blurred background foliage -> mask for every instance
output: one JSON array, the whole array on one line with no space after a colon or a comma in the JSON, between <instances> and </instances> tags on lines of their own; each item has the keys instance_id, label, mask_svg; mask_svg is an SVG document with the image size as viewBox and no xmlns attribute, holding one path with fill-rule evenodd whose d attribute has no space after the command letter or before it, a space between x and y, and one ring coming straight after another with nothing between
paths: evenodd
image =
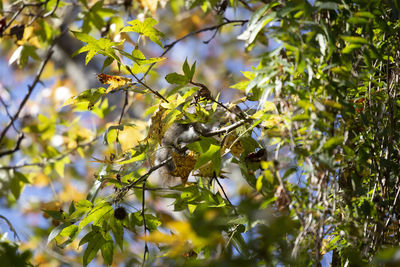
<instances>
[{"instance_id":1,"label":"blurred background foliage","mask_svg":"<svg viewBox=\"0 0 400 267\"><path fill-rule=\"evenodd\" d=\"M321 1L175 0L102 1L22 0L0 2L0 260L8 266L136 266L277 266L399 266L400 169L399 112L400 2L396 0Z\"/></svg>"}]
</instances>

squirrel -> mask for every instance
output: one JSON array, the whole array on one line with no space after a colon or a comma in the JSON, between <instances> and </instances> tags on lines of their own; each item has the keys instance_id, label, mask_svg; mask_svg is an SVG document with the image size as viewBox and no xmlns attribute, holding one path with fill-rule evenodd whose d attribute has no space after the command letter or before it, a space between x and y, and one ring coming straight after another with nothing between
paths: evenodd
<instances>
[{"instance_id":1,"label":"squirrel","mask_svg":"<svg viewBox=\"0 0 400 267\"><path fill-rule=\"evenodd\" d=\"M237 120L235 113L231 112L226 113L226 109L219 106L218 105L212 115L212 119L207 122L197 122L183 123L175 122L167 129L162 138L160 146L156 150L154 165L158 165L172 157L172 152L184 155L188 152L186 146L189 144L200 140L202 136L211 136L208 134L220 129L229 122L233 122ZM177 168L172 160L160 168L156 173L166 185L175 185L175 181L177 181L171 173ZM212 106L211 104L206 104L205 109L211 110ZM196 111L192 109L187 112L193 113Z\"/></svg>"}]
</instances>

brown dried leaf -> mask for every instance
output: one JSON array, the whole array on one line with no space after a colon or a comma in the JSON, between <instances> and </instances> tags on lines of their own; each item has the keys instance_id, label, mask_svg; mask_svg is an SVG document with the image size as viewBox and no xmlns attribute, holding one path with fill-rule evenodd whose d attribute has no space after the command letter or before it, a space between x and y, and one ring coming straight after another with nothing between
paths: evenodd
<instances>
[{"instance_id":1,"label":"brown dried leaf","mask_svg":"<svg viewBox=\"0 0 400 267\"><path fill-rule=\"evenodd\" d=\"M171 174L171 175L182 178L181 179L183 184L185 184L187 180L189 175L193 169L197 160L197 157L192 151L188 153L190 154L185 155L181 155L172 151L172 158L175 165L175 169Z\"/></svg>"},{"instance_id":2,"label":"brown dried leaf","mask_svg":"<svg viewBox=\"0 0 400 267\"><path fill-rule=\"evenodd\" d=\"M99 81L103 84L109 84L109 86L106 91L106 93L108 93L113 90L118 89L122 87L132 85L132 79L120 76L107 75L107 74L102 73L97 76Z\"/></svg>"},{"instance_id":3,"label":"brown dried leaf","mask_svg":"<svg viewBox=\"0 0 400 267\"><path fill-rule=\"evenodd\" d=\"M240 155L245 151L241 142L238 138L238 136L236 132L231 132L225 139L224 144L221 150L222 151L224 151L226 149L230 149L230 152L236 157L240 157Z\"/></svg>"},{"instance_id":4,"label":"brown dried leaf","mask_svg":"<svg viewBox=\"0 0 400 267\"><path fill-rule=\"evenodd\" d=\"M150 138L156 140L157 140L160 145L163 137L167 129L167 126L163 121L167 114L167 112L165 112L169 109L162 107L164 106L160 105L158 110L151 118L151 123L149 131L147 136L145 140L149 139Z\"/></svg>"},{"instance_id":5,"label":"brown dried leaf","mask_svg":"<svg viewBox=\"0 0 400 267\"><path fill-rule=\"evenodd\" d=\"M291 201L290 197L287 193L283 185L279 185L275 193L276 200L275 202L279 211L281 211L288 208Z\"/></svg>"}]
</instances>

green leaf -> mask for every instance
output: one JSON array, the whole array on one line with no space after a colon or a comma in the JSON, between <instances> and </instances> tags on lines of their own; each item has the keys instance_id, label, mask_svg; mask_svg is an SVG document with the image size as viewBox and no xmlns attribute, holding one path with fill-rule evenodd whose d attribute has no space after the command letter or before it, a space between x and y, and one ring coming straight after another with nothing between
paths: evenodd
<instances>
[{"instance_id":1,"label":"green leaf","mask_svg":"<svg viewBox=\"0 0 400 267\"><path fill-rule=\"evenodd\" d=\"M22 173L18 172L14 172L14 175L12 179L11 180L10 187L11 191L15 198L16 199L18 199L25 185L25 184L30 183L28 179Z\"/></svg>"},{"instance_id":2,"label":"green leaf","mask_svg":"<svg viewBox=\"0 0 400 267\"><path fill-rule=\"evenodd\" d=\"M93 222L93 225L97 225L101 223L102 221L106 219L107 215L109 216L112 214L112 210L113 210L112 206L109 202L105 201L102 201L94 207L93 208L84 219L81 220L79 224L79 229L81 229L91 222Z\"/></svg>"},{"instance_id":3,"label":"green leaf","mask_svg":"<svg viewBox=\"0 0 400 267\"><path fill-rule=\"evenodd\" d=\"M77 236L79 228L77 225L72 224L66 227L60 232L60 236L67 237L68 237L72 238Z\"/></svg>"},{"instance_id":4,"label":"green leaf","mask_svg":"<svg viewBox=\"0 0 400 267\"><path fill-rule=\"evenodd\" d=\"M270 13L266 14L268 10L269 10L278 5L280 4L276 2L272 2L259 9L255 12L254 12L249 21L247 29L241 34L237 37L237 39L246 41L246 47L249 47L254 41L261 30L269 23L275 20L277 15L276 12L272 11Z\"/></svg>"},{"instance_id":5,"label":"green leaf","mask_svg":"<svg viewBox=\"0 0 400 267\"><path fill-rule=\"evenodd\" d=\"M105 96L106 89L102 87L98 87L100 88L94 88L86 90L81 93L77 96L74 96L66 100L62 107L64 106L71 105L75 105L81 103L87 104L87 109L91 109L100 99L104 94Z\"/></svg>"},{"instance_id":6,"label":"green leaf","mask_svg":"<svg viewBox=\"0 0 400 267\"><path fill-rule=\"evenodd\" d=\"M101 229L98 227L94 226L92 231L87 234L81 241L79 245L79 246L85 243L89 243L84 253L83 258L83 262L84 266L88 265L94 258L103 245L107 242L101 233Z\"/></svg>"},{"instance_id":7,"label":"green leaf","mask_svg":"<svg viewBox=\"0 0 400 267\"><path fill-rule=\"evenodd\" d=\"M350 43L359 44L368 44L368 40L365 39L365 38L358 36L351 36L341 35L340 38Z\"/></svg>"},{"instance_id":8,"label":"green leaf","mask_svg":"<svg viewBox=\"0 0 400 267\"><path fill-rule=\"evenodd\" d=\"M93 206L91 202L87 200L80 200L79 202L75 203L75 208L76 210L70 215L70 219L74 220L79 218L91 210Z\"/></svg>"},{"instance_id":9,"label":"green leaf","mask_svg":"<svg viewBox=\"0 0 400 267\"><path fill-rule=\"evenodd\" d=\"M99 53L112 58L116 60L121 63L119 58L114 51L114 47L121 45L124 42L118 42L120 43L110 41L109 39L101 38L98 40L91 36L85 33L79 32L72 32L76 38L83 42L87 43L87 45L82 47L78 50L71 55L73 56L84 52L88 52L86 57L85 64L87 65L90 60L97 54Z\"/></svg>"},{"instance_id":10,"label":"green leaf","mask_svg":"<svg viewBox=\"0 0 400 267\"><path fill-rule=\"evenodd\" d=\"M188 148L198 153L199 157L196 162L194 169L199 169L197 168L201 167L210 161L212 161L213 165L213 171L215 171L217 177L220 173L221 158L220 151L221 148L217 140L210 138L201 137L201 141L198 141L188 145Z\"/></svg>"},{"instance_id":11,"label":"green leaf","mask_svg":"<svg viewBox=\"0 0 400 267\"><path fill-rule=\"evenodd\" d=\"M154 63L159 62L166 59L166 58L159 57L146 59L143 53L138 49L134 49L130 58L134 61L140 66Z\"/></svg>"},{"instance_id":12,"label":"green leaf","mask_svg":"<svg viewBox=\"0 0 400 267\"><path fill-rule=\"evenodd\" d=\"M327 140L323 146L324 149L328 150L332 149L337 146L343 144L344 138L343 136L338 136L340 137L333 137L328 140L328 142Z\"/></svg>"},{"instance_id":13,"label":"green leaf","mask_svg":"<svg viewBox=\"0 0 400 267\"><path fill-rule=\"evenodd\" d=\"M64 170L65 164L71 163L70 162L70 160L68 156L66 156L61 159L55 162L54 164L54 168L57 173L60 177L64 177Z\"/></svg>"},{"instance_id":14,"label":"green leaf","mask_svg":"<svg viewBox=\"0 0 400 267\"><path fill-rule=\"evenodd\" d=\"M116 163L118 164L122 164L120 165L127 164L139 161L146 159L146 153L142 153L136 156L131 157L130 159L119 162Z\"/></svg>"},{"instance_id":15,"label":"green leaf","mask_svg":"<svg viewBox=\"0 0 400 267\"><path fill-rule=\"evenodd\" d=\"M338 8L338 4L336 2L332 2L328 1L327 2L323 1L317 1L313 4L320 9L337 10Z\"/></svg>"},{"instance_id":16,"label":"green leaf","mask_svg":"<svg viewBox=\"0 0 400 267\"><path fill-rule=\"evenodd\" d=\"M152 18L146 18L144 22L142 22L139 20L134 20L127 22L132 26L127 26L122 29L121 32L135 32L145 36L158 45L163 48L163 46L159 38L163 36L163 34L153 27L153 26L157 24L156 20Z\"/></svg>"},{"instance_id":17,"label":"green leaf","mask_svg":"<svg viewBox=\"0 0 400 267\"><path fill-rule=\"evenodd\" d=\"M60 234L63 229L69 225L69 223L64 223L66 224L62 224L54 228L50 233L48 237L47 244L47 245L56 237Z\"/></svg>"},{"instance_id":18,"label":"green leaf","mask_svg":"<svg viewBox=\"0 0 400 267\"><path fill-rule=\"evenodd\" d=\"M53 218L59 221L65 221L67 217L68 217L66 213L61 210L41 210L46 213Z\"/></svg>"},{"instance_id":19,"label":"green leaf","mask_svg":"<svg viewBox=\"0 0 400 267\"><path fill-rule=\"evenodd\" d=\"M146 226L148 227L149 231L153 231L157 229L161 224L161 221L156 217L151 214L144 214L146 221Z\"/></svg>"},{"instance_id":20,"label":"green leaf","mask_svg":"<svg viewBox=\"0 0 400 267\"><path fill-rule=\"evenodd\" d=\"M105 238L106 242L101 246L101 253L104 260L105 264L110 265L112 264L113 260L113 255L114 247L112 238L110 234L108 232L105 236Z\"/></svg>"},{"instance_id":21,"label":"green leaf","mask_svg":"<svg viewBox=\"0 0 400 267\"><path fill-rule=\"evenodd\" d=\"M190 82L191 79L191 71L187 61L187 58L186 58L184 63L182 67L183 72L186 77Z\"/></svg>"},{"instance_id":22,"label":"green leaf","mask_svg":"<svg viewBox=\"0 0 400 267\"><path fill-rule=\"evenodd\" d=\"M112 217L109 223L110 226L116 242L120 248L122 251L123 249L123 244L124 232L122 222L114 217Z\"/></svg>"},{"instance_id":23,"label":"green leaf","mask_svg":"<svg viewBox=\"0 0 400 267\"><path fill-rule=\"evenodd\" d=\"M185 85L190 81L185 76L174 72L174 73L167 74L165 78L167 82L171 84Z\"/></svg>"}]
</instances>

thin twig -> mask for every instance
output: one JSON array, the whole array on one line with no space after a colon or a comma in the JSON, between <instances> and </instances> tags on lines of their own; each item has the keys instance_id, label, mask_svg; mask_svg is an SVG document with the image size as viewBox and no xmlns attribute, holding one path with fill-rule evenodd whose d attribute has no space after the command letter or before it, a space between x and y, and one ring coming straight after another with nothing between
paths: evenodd
<instances>
[{"instance_id":1,"label":"thin twig","mask_svg":"<svg viewBox=\"0 0 400 267\"><path fill-rule=\"evenodd\" d=\"M9 150L1 151L0 152L0 157L6 156L7 155L12 154L19 150L20 149L20 145L24 137L24 134L22 133L20 133L17 142L14 148Z\"/></svg>"},{"instance_id":2,"label":"thin twig","mask_svg":"<svg viewBox=\"0 0 400 267\"><path fill-rule=\"evenodd\" d=\"M45 58L42 62L41 66L40 66L38 71L32 84L32 85L28 86L28 91L24 98L20 104L18 109L10 121L0 134L0 145L3 140L6 134L9 129L18 118L20 113L28 100L37 84L39 83L41 75L46 65L50 59L53 53L52 49L55 43L54 41L53 43L50 47Z\"/></svg>"},{"instance_id":3,"label":"thin twig","mask_svg":"<svg viewBox=\"0 0 400 267\"><path fill-rule=\"evenodd\" d=\"M118 123L119 124L121 124L122 119L125 112L125 110L128 104L128 93L130 92L126 91L125 92L125 98L124 103L120 116Z\"/></svg>"},{"instance_id":4,"label":"thin twig","mask_svg":"<svg viewBox=\"0 0 400 267\"><path fill-rule=\"evenodd\" d=\"M235 215L239 215L237 211L235 206L232 203L226 193L222 185L216 176L214 172L214 177L212 178L216 181L220 188L225 198L231 206L232 207L235 214Z\"/></svg>"},{"instance_id":5,"label":"thin twig","mask_svg":"<svg viewBox=\"0 0 400 267\"><path fill-rule=\"evenodd\" d=\"M168 103L170 102L166 99L159 93L153 89L148 86L148 85L143 82L142 81L143 77L142 79L140 79L134 74L129 66L126 66L126 67L129 72L138 82L139 83L149 90L154 94L166 102Z\"/></svg>"},{"instance_id":6,"label":"thin twig","mask_svg":"<svg viewBox=\"0 0 400 267\"><path fill-rule=\"evenodd\" d=\"M221 128L217 130L206 132L200 132L201 135L205 137L209 137L225 133L228 133L241 126L247 122L249 121L247 120L239 120L241 121L237 121L237 122L226 127Z\"/></svg>"},{"instance_id":7,"label":"thin twig","mask_svg":"<svg viewBox=\"0 0 400 267\"><path fill-rule=\"evenodd\" d=\"M212 26L197 30L187 34L184 36L164 46L165 50L164 49L163 53L159 56L162 57L168 53L176 44L189 37L203 32L217 30L222 27L228 24L238 23L242 23L240 24L243 25L249 21L247 20L228 20L220 24ZM153 63L152 63L144 74L142 79L147 76L147 75L157 62Z\"/></svg>"},{"instance_id":8,"label":"thin twig","mask_svg":"<svg viewBox=\"0 0 400 267\"><path fill-rule=\"evenodd\" d=\"M19 242L20 240L20 239L15 229L11 223L7 218L2 215L0 215L0 218L4 220L8 225L10 229L13 233L14 234L14 238L18 239Z\"/></svg>"},{"instance_id":9,"label":"thin twig","mask_svg":"<svg viewBox=\"0 0 400 267\"><path fill-rule=\"evenodd\" d=\"M0 170L13 170L28 167L43 167L47 164L56 162L56 161L60 160L74 152L79 148L83 148L89 146L100 138L98 136L93 139L92 140L82 144L78 144L75 148L69 150L55 158L47 159L46 160L42 162L32 163L28 163L19 165L9 166L0 166Z\"/></svg>"},{"instance_id":10,"label":"thin twig","mask_svg":"<svg viewBox=\"0 0 400 267\"><path fill-rule=\"evenodd\" d=\"M163 56L175 45L188 37L198 34L202 32L208 31L212 31L220 28L228 24L239 23L242 25L243 25L249 21L247 20L228 20L220 24L208 27L191 32L180 38L171 43L164 46L166 48L164 52L163 52L161 56Z\"/></svg>"},{"instance_id":11,"label":"thin twig","mask_svg":"<svg viewBox=\"0 0 400 267\"><path fill-rule=\"evenodd\" d=\"M144 181L143 185L142 186L142 209L141 214L143 219L144 233L144 237L146 238L147 234L147 227L145 215L145 201L146 183L148 181ZM146 261L146 256L148 252L148 246L147 241L145 238L145 244L143 258L142 266L144 266Z\"/></svg>"},{"instance_id":12,"label":"thin twig","mask_svg":"<svg viewBox=\"0 0 400 267\"><path fill-rule=\"evenodd\" d=\"M12 120L12 117L10 113L9 114L8 106L4 101L0 95L0 101L3 105L5 109L6 113L10 120ZM12 123L12 126L14 130L18 133L19 133L19 132L14 123Z\"/></svg>"},{"instance_id":13,"label":"thin twig","mask_svg":"<svg viewBox=\"0 0 400 267\"><path fill-rule=\"evenodd\" d=\"M3 32L5 32L7 28L9 28L14 21L21 13L26 7L39 7L43 5L46 5L48 1L44 2L36 3L23 3L19 9L15 13L4 28L3 27ZM58 5L59 4L55 5L58 6Z\"/></svg>"}]
</instances>

